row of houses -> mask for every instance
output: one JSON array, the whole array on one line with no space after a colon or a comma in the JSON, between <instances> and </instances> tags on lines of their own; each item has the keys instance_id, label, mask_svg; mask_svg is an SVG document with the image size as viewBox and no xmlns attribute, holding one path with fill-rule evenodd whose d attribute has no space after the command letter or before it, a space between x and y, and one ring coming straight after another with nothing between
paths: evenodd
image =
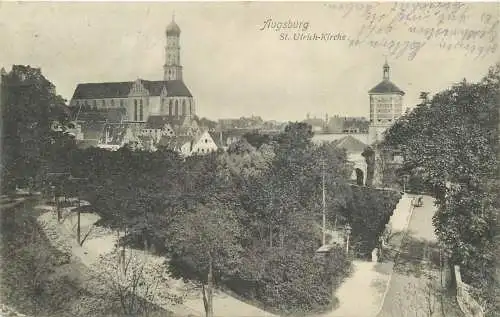
<instances>
[{"instance_id":1,"label":"row of houses","mask_svg":"<svg viewBox=\"0 0 500 317\"><path fill-rule=\"evenodd\" d=\"M53 123L52 129L62 131L63 129L69 134L73 135L79 148L95 147L114 151L126 146L136 150L155 151L164 148L179 152L182 156L201 155L220 150L225 150L232 144L242 140L245 133L254 132L254 129L238 129L219 131L199 126L196 120L190 120L186 118L181 122L176 122L164 116L150 116L146 123L129 122L91 121L74 121L63 127L57 123ZM265 131L269 134L274 131Z\"/></svg>"}]
</instances>

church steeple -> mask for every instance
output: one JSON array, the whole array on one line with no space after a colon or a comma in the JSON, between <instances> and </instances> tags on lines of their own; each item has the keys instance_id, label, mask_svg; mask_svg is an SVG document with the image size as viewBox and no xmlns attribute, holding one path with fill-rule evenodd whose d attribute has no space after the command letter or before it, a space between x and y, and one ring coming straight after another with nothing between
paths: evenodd
<instances>
[{"instance_id":1,"label":"church steeple","mask_svg":"<svg viewBox=\"0 0 500 317\"><path fill-rule=\"evenodd\" d=\"M172 20L166 29L166 44L165 53L164 76L164 80L182 80L182 67L180 61L180 35L181 31L179 27L175 21L175 14L172 15Z\"/></svg>"},{"instance_id":2,"label":"church steeple","mask_svg":"<svg viewBox=\"0 0 500 317\"><path fill-rule=\"evenodd\" d=\"M385 80L389 80L390 70L390 68L388 64L387 59L386 59L384 64L383 67L383 79Z\"/></svg>"}]
</instances>

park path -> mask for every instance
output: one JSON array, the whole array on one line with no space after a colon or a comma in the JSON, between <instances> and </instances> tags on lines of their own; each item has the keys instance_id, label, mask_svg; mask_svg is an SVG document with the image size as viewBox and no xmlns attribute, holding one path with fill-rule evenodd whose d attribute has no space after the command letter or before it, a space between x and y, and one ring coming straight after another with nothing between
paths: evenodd
<instances>
[{"instance_id":1,"label":"park path","mask_svg":"<svg viewBox=\"0 0 500 317\"><path fill-rule=\"evenodd\" d=\"M437 238L435 234L432 219L437 209L431 196L423 196L423 207L414 207L406 234L402 239L401 253L396 257L393 272L382 307L377 317L402 317L411 316L423 317L462 316L461 312L453 307L453 303L441 302L439 295L441 289L440 284L439 251L437 247Z\"/></svg>"},{"instance_id":2,"label":"park path","mask_svg":"<svg viewBox=\"0 0 500 317\"><path fill-rule=\"evenodd\" d=\"M355 260L353 262L353 272L351 276L347 278L337 290L335 294L339 301L339 306L334 310L320 316L322 317L374 317L378 312L390 279L393 267L393 262L374 262ZM408 195L403 195L395 208L393 215L389 222L393 233L401 235L407 228L412 209L411 203L412 197Z\"/></svg>"},{"instance_id":3,"label":"park path","mask_svg":"<svg viewBox=\"0 0 500 317\"><path fill-rule=\"evenodd\" d=\"M76 241L76 215L69 210L73 208L64 208L63 213L63 221L59 225L57 222L57 216L52 207L41 205L37 207L47 211L39 217L40 220L52 223L51 227L56 228L58 235L66 241L70 245L72 255L80 260L84 265L93 270L103 266L99 259L100 256L110 256L115 249L117 238L116 232L109 231L100 227L93 226L100 217L93 213L81 213L81 231L83 237L90 230L92 231L81 247ZM155 298L154 303L168 310L172 311L178 316L204 316L204 309L200 290L186 291L186 285L181 281L170 278L168 285L161 285L157 291L158 295ZM219 290L215 290L214 295L214 309L216 317L276 317L276 316L244 302ZM145 260L151 266L159 265L163 262L164 258L140 251L135 251L127 248L127 252L132 252L134 256L138 256ZM162 300L164 294L171 292L182 294L184 299L182 304L173 305Z\"/></svg>"}]
</instances>

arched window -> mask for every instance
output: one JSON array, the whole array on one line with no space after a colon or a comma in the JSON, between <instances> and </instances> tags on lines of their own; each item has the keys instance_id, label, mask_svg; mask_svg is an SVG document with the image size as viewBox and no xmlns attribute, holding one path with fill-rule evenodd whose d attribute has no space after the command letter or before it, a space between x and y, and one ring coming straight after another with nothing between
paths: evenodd
<instances>
[{"instance_id":1,"label":"arched window","mask_svg":"<svg viewBox=\"0 0 500 317\"><path fill-rule=\"evenodd\" d=\"M138 105L137 100L134 100L134 121L137 121L138 119Z\"/></svg>"},{"instance_id":2,"label":"arched window","mask_svg":"<svg viewBox=\"0 0 500 317\"><path fill-rule=\"evenodd\" d=\"M175 103L175 115L178 116L179 114L178 100L176 100Z\"/></svg>"},{"instance_id":3,"label":"arched window","mask_svg":"<svg viewBox=\"0 0 500 317\"><path fill-rule=\"evenodd\" d=\"M93 100L93 109L96 110L97 110L97 101L95 100Z\"/></svg>"},{"instance_id":4,"label":"arched window","mask_svg":"<svg viewBox=\"0 0 500 317\"><path fill-rule=\"evenodd\" d=\"M184 99L182 102L182 115L185 116L187 115L186 101Z\"/></svg>"},{"instance_id":5,"label":"arched window","mask_svg":"<svg viewBox=\"0 0 500 317\"><path fill-rule=\"evenodd\" d=\"M120 101L120 106L123 107L124 107L124 101L122 98Z\"/></svg>"},{"instance_id":6,"label":"arched window","mask_svg":"<svg viewBox=\"0 0 500 317\"><path fill-rule=\"evenodd\" d=\"M169 102L169 116L172 116L173 114L173 103L171 99Z\"/></svg>"},{"instance_id":7,"label":"arched window","mask_svg":"<svg viewBox=\"0 0 500 317\"><path fill-rule=\"evenodd\" d=\"M140 108L139 121L143 121L143 101L141 98L140 103Z\"/></svg>"},{"instance_id":8,"label":"arched window","mask_svg":"<svg viewBox=\"0 0 500 317\"><path fill-rule=\"evenodd\" d=\"M114 107L115 105L115 100L113 99L111 99L111 107Z\"/></svg>"}]
</instances>

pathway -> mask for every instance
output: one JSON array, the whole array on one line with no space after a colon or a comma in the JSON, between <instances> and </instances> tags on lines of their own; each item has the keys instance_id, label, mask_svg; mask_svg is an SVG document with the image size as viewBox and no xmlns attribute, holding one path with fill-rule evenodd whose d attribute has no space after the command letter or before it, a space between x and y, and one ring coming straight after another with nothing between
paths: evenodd
<instances>
[{"instance_id":1,"label":"pathway","mask_svg":"<svg viewBox=\"0 0 500 317\"><path fill-rule=\"evenodd\" d=\"M415 207L410 220L407 233L403 238L402 251L395 264L394 269L381 310L376 317L404 317L408 316L425 317L444 317L443 308L448 316L461 316L461 312L452 308L453 302L449 307L447 302L442 306L438 295L440 291L439 282L439 252L436 246L437 240L432 222L432 218L437 209L434 205L434 199L429 196L424 196L424 203L422 207ZM437 266L433 263L437 262Z\"/></svg>"},{"instance_id":2,"label":"pathway","mask_svg":"<svg viewBox=\"0 0 500 317\"><path fill-rule=\"evenodd\" d=\"M393 267L391 262L382 263L353 260L353 272L351 276L344 281L335 294L339 301L339 307L333 311L322 315L322 317L372 317L376 315L379 309L389 282ZM392 232L396 234L400 234L406 230L411 213L411 206L412 196L404 195L398 203L390 220Z\"/></svg>"},{"instance_id":3,"label":"pathway","mask_svg":"<svg viewBox=\"0 0 500 317\"><path fill-rule=\"evenodd\" d=\"M88 267L94 270L104 265L98 257L103 256L109 259L113 259L112 254L115 249L116 238L117 238L116 232L111 232L92 225L100 218L92 213L81 213L82 237L91 227L93 231L98 228L99 234L91 233L83 246L79 246L76 242L76 215L70 212L66 209L63 213L63 224L57 224L57 217L55 212L46 212L39 219L52 223L52 227L56 228L59 236L64 238L71 246L72 255L77 257ZM166 309L174 311L178 316L204 316L204 309L200 290L186 292L186 286L183 282L167 277L170 280L167 282L168 286L162 284L158 290L157 298L154 303ZM276 317L271 314L228 295L223 292L216 290L214 296L214 309L216 317ZM180 290L185 297L182 304L173 306L169 303L164 302L162 299L165 292L172 292L176 293ZM132 251L128 249L128 251L138 255L147 262L147 265L153 267L163 262L164 258L145 253L141 251ZM43 210L47 206L38 206Z\"/></svg>"}]
</instances>

